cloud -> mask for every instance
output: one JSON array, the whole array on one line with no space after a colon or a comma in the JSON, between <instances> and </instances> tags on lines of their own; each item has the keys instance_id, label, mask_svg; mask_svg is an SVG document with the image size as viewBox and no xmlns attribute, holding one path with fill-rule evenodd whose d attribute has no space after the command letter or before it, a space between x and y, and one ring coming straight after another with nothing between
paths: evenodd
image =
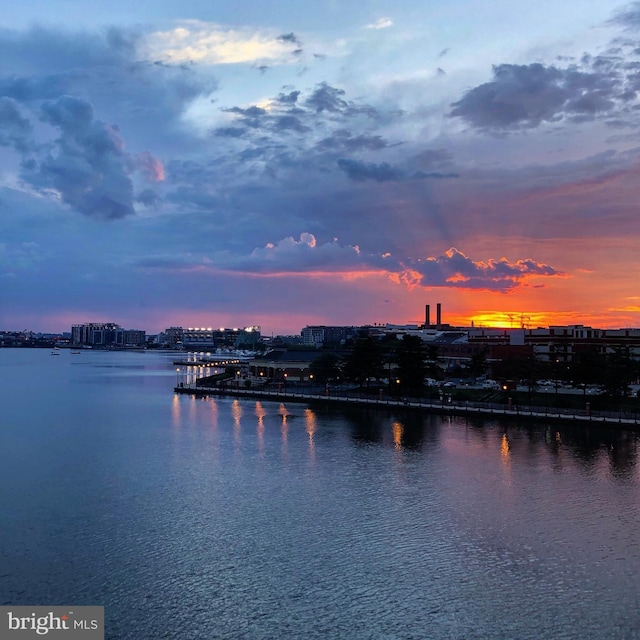
<instances>
[{"instance_id":1,"label":"cloud","mask_svg":"<svg viewBox=\"0 0 640 640\"><path fill-rule=\"evenodd\" d=\"M42 107L42 120L60 131L60 136L53 145L54 150L39 161L33 160L24 164L23 177L32 185L42 189L53 188L59 193L62 200L84 215L108 220L120 218L133 214L133 185L130 175L135 167L125 149L124 142L117 128L94 118L92 106L86 101L69 96L63 96L54 102L45 102Z\"/></svg>"},{"instance_id":2,"label":"cloud","mask_svg":"<svg viewBox=\"0 0 640 640\"><path fill-rule=\"evenodd\" d=\"M32 242L10 243L4 242L0 244L0 275L5 276L15 276L16 272L34 269L43 259L41 248L38 243Z\"/></svg>"},{"instance_id":3,"label":"cloud","mask_svg":"<svg viewBox=\"0 0 640 640\"><path fill-rule=\"evenodd\" d=\"M629 30L636 30L640 28L640 2L632 2L625 9L621 9L616 12L614 16L608 23L612 25L624 27Z\"/></svg>"},{"instance_id":4,"label":"cloud","mask_svg":"<svg viewBox=\"0 0 640 640\"><path fill-rule=\"evenodd\" d=\"M137 194L136 201L148 208L155 207L159 205L161 201L160 197L156 192L151 189L146 189Z\"/></svg>"},{"instance_id":5,"label":"cloud","mask_svg":"<svg viewBox=\"0 0 640 640\"><path fill-rule=\"evenodd\" d=\"M493 67L493 80L471 89L458 101L453 104L449 115L462 118L478 129L499 129L534 128L545 122L555 122L566 117L592 118L597 113L609 114L613 110L618 93L618 78L608 72L583 71L574 66L564 69L539 63L525 65L504 64Z\"/></svg>"},{"instance_id":6,"label":"cloud","mask_svg":"<svg viewBox=\"0 0 640 640\"><path fill-rule=\"evenodd\" d=\"M139 261L138 265L147 268L178 270L232 271L252 275L293 276L306 274L321 277L382 275L394 282L412 288L417 286L425 288L442 287L458 289L507 292L525 284L531 277L556 277L566 275L553 267L528 258L512 262L503 257L498 260L474 261L453 246L442 255L423 259L398 258L389 253L373 253L362 251L358 245L342 245L334 238L333 242L319 243L314 234L303 232L297 240L291 236L255 249L243 256L221 251L210 257L176 256L153 257Z\"/></svg>"},{"instance_id":7,"label":"cloud","mask_svg":"<svg viewBox=\"0 0 640 640\"><path fill-rule=\"evenodd\" d=\"M319 245L314 235L304 232L297 241L291 236L283 239L274 244L270 243L263 247L254 249L248 256L232 260L227 264L227 268L255 273L295 273L315 271L332 272L338 272L346 269L363 268L359 247L355 246L342 246L336 241Z\"/></svg>"},{"instance_id":8,"label":"cloud","mask_svg":"<svg viewBox=\"0 0 640 640\"><path fill-rule=\"evenodd\" d=\"M354 135L352 132L346 129L340 129L335 131L329 136L320 141L316 145L316 149L324 151L331 150L337 150L350 152L366 150L377 151L385 148L390 145L381 135L359 134Z\"/></svg>"},{"instance_id":9,"label":"cloud","mask_svg":"<svg viewBox=\"0 0 640 640\"><path fill-rule=\"evenodd\" d=\"M364 29L369 29L378 30L388 28L393 25L393 21L389 18L385 17L381 17L373 23L365 25Z\"/></svg>"},{"instance_id":10,"label":"cloud","mask_svg":"<svg viewBox=\"0 0 640 640\"><path fill-rule=\"evenodd\" d=\"M339 167L351 180L360 181L373 180L377 182L396 181L400 181L406 179L406 174L398 168L392 166L385 162L377 164L375 163L367 163L356 160L346 159L341 158L337 162Z\"/></svg>"},{"instance_id":11,"label":"cloud","mask_svg":"<svg viewBox=\"0 0 640 640\"><path fill-rule=\"evenodd\" d=\"M350 179L356 181L363 181L372 180L378 182L414 180L420 180L429 178L442 179L459 177L457 173L448 173L432 172L426 173L420 170L411 172L392 165L386 162L378 163L364 162L356 160L340 158L337 162L340 169L347 174Z\"/></svg>"},{"instance_id":12,"label":"cloud","mask_svg":"<svg viewBox=\"0 0 640 640\"><path fill-rule=\"evenodd\" d=\"M145 151L138 155L138 165L147 182L162 182L165 178L165 172L163 164L159 159L154 157L149 151Z\"/></svg>"},{"instance_id":13,"label":"cloud","mask_svg":"<svg viewBox=\"0 0 640 640\"><path fill-rule=\"evenodd\" d=\"M346 100L344 100L345 91L331 86L328 83L324 82L320 84L306 100L306 105L318 113L326 112L335 113L339 113L345 111L349 106Z\"/></svg>"},{"instance_id":14,"label":"cloud","mask_svg":"<svg viewBox=\"0 0 640 640\"><path fill-rule=\"evenodd\" d=\"M284 105L288 105L292 106L296 104L301 92L294 90L286 94L280 93L276 99L277 102Z\"/></svg>"},{"instance_id":15,"label":"cloud","mask_svg":"<svg viewBox=\"0 0 640 640\"><path fill-rule=\"evenodd\" d=\"M533 276L560 276L565 274L550 266L531 259L524 259L511 262L504 257L497 260L491 259L485 262L473 260L457 249L453 247L440 256L404 262L405 270L399 274L399 279L406 284L427 287L445 287L501 291L508 291L521 284L524 280Z\"/></svg>"},{"instance_id":16,"label":"cloud","mask_svg":"<svg viewBox=\"0 0 640 640\"><path fill-rule=\"evenodd\" d=\"M301 44L302 44L296 35L292 32L287 34L283 34L277 37L277 40L281 42L293 44L300 48Z\"/></svg>"},{"instance_id":17,"label":"cloud","mask_svg":"<svg viewBox=\"0 0 640 640\"><path fill-rule=\"evenodd\" d=\"M200 72L189 64L168 64L157 59L145 59L145 34L137 29L114 28L98 32L68 31L52 28L34 27L23 32L0 30L0 96L13 98L24 112L37 112L44 101L53 102L63 95L75 96L91 103L97 114L108 113L110 121L119 123L129 140L139 141L142 148L150 148L159 144L185 145L183 116L185 111L194 100L211 94L217 87L216 79ZM162 140L158 136L159 131L163 132Z\"/></svg>"},{"instance_id":18,"label":"cloud","mask_svg":"<svg viewBox=\"0 0 640 640\"><path fill-rule=\"evenodd\" d=\"M263 61L284 62L290 57L290 44L299 44L294 34L287 34L277 37L268 32L251 29L230 29L218 24L193 20L188 20L178 27L167 31L159 31L149 35L146 41L150 57L175 63L194 61L206 64L233 64Z\"/></svg>"},{"instance_id":19,"label":"cloud","mask_svg":"<svg viewBox=\"0 0 640 640\"><path fill-rule=\"evenodd\" d=\"M29 120L23 117L16 101L9 97L4 96L0 98L0 146L12 146L19 150L26 151L29 146L32 133L32 126Z\"/></svg>"}]
</instances>

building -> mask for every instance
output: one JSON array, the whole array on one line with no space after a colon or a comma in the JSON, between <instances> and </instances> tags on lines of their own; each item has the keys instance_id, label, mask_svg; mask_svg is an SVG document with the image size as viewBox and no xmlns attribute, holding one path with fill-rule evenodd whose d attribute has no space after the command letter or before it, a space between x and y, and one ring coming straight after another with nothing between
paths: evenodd
<instances>
[{"instance_id":1,"label":"building","mask_svg":"<svg viewBox=\"0 0 640 640\"><path fill-rule=\"evenodd\" d=\"M307 326L301 331L302 343L306 346L322 347L324 345L330 344L336 346L343 344L347 340L355 335L360 328L352 326L333 326L317 325L315 326Z\"/></svg>"},{"instance_id":2,"label":"building","mask_svg":"<svg viewBox=\"0 0 640 640\"><path fill-rule=\"evenodd\" d=\"M185 349L198 350L208 350L220 348L234 348L239 349L254 350L261 341L260 326L250 326L242 328L223 328L201 327L182 329L182 344ZM174 330L181 329L174 327Z\"/></svg>"},{"instance_id":3,"label":"building","mask_svg":"<svg viewBox=\"0 0 640 640\"><path fill-rule=\"evenodd\" d=\"M124 329L115 323L84 323L72 325L71 336L71 346L76 347L80 347L87 346L99 348L140 348L145 346L146 340L146 332L141 330L130 330Z\"/></svg>"},{"instance_id":4,"label":"building","mask_svg":"<svg viewBox=\"0 0 640 640\"><path fill-rule=\"evenodd\" d=\"M251 359L248 364L248 373L253 379L279 383L292 382L306 382L310 381L311 364L319 355L318 351L308 350L299 351L294 349L274 349L262 355Z\"/></svg>"},{"instance_id":5,"label":"building","mask_svg":"<svg viewBox=\"0 0 640 640\"><path fill-rule=\"evenodd\" d=\"M178 349L182 348L183 344L183 327L169 327L159 334L157 338L157 341L160 346L165 348Z\"/></svg>"}]
</instances>

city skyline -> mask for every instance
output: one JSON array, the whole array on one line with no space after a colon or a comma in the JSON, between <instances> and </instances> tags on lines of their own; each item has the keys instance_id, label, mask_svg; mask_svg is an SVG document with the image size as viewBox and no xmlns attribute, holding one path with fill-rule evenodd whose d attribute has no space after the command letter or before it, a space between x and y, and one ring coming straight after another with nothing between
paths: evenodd
<instances>
[{"instance_id":1,"label":"city skyline","mask_svg":"<svg viewBox=\"0 0 640 640\"><path fill-rule=\"evenodd\" d=\"M637 190L640 107L640 3L568 2L517 6L511 2L365 2L350 7L329 0L309 6L291 2L158 2L151 8L115 0L93 9L75 0L52 3L39 0L7 8L0 48L0 327L63 332L74 323L110 320L156 333L170 326L261 326L264 334L291 334L310 324L422 323L425 302L441 302L445 324L492 326L581 324L604 328L640 326Z\"/></svg>"}]
</instances>

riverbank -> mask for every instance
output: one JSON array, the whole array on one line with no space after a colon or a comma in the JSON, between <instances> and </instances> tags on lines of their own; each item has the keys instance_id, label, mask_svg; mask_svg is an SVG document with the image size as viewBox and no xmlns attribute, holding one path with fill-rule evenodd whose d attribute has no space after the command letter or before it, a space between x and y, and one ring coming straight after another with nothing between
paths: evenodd
<instances>
[{"instance_id":1,"label":"riverbank","mask_svg":"<svg viewBox=\"0 0 640 640\"><path fill-rule=\"evenodd\" d=\"M422 399L383 397L372 397L354 392L333 390L321 393L301 392L280 389L228 387L208 387L192 384L174 387L175 393L192 395L197 397L224 396L292 402L341 404L354 406L399 408L441 414L488 417L489 416L541 421L608 424L613 425L622 425L628 428L637 428L640 424L637 414L629 414L609 412L593 412L588 410L564 409L552 407L539 408L516 405L508 406L490 403L447 400L434 401Z\"/></svg>"}]
</instances>

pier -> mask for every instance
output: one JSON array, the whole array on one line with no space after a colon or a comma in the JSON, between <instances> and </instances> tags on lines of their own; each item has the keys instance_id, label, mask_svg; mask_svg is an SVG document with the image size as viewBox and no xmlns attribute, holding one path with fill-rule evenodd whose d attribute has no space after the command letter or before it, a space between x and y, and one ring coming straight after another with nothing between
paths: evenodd
<instances>
[{"instance_id":1,"label":"pier","mask_svg":"<svg viewBox=\"0 0 640 640\"><path fill-rule=\"evenodd\" d=\"M198 397L230 396L234 397L267 400L312 403L327 403L342 405L401 409L451 415L512 418L548 422L619 425L629 428L637 428L640 424L637 414L605 412L547 407L543 410L539 407L531 407L467 401L461 402L449 401L443 397L440 401L412 398L399 398L382 394L375 397L351 391L333 389L320 392L309 390L274 389L263 387L246 388L230 385L223 387L209 387L192 383L175 387L175 393L192 395Z\"/></svg>"}]
</instances>

